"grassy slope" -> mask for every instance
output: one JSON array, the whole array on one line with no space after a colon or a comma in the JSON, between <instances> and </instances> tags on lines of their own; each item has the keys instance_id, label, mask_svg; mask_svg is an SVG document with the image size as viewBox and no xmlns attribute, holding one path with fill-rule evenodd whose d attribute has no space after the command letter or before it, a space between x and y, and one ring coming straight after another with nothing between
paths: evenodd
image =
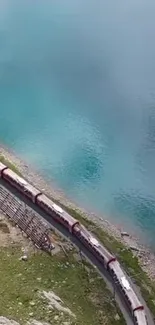
<instances>
[{"instance_id":1,"label":"grassy slope","mask_svg":"<svg viewBox=\"0 0 155 325\"><path fill-rule=\"evenodd\" d=\"M115 320L114 317L119 312L116 307L109 292L106 287L103 281L92 267L87 268L80 262L76 261L71 251L67 257L60 253L51 257L44 253L31 254L26 262L19 259L21 255L21 249L17 247L15 248L6 248L0 249L0 315L13 319L20 322L20 324L25 324L30 318L29 314L33 312L33 318L39 320L53 323L54 318L57 314L59 316L57 324L62 324L62 321L71 321L72 325L92 325L107 324L107 325L126 324L120 314L120 320ZM42 301L38 293L44 290L49 291L51 290L61 298L65 302L65 307L69 307L76 316L76 320L66 314L61 315L61 313L54 309L52 310L47 307L46 301ZM34 306L30 306L33 300Z\"/></svg>"},{"instance_id":2,"label":"grassy slope","mask_svg":"<svg viewBox=\"0 0 155 325\"><path fill-rule=\"evenodd\" d=\"M133 256L131 249L126 249L121 242L120 242L113 237L108 234L103 229L97 228L94 231L94 233L110 251L114 253L122 264L127 272L137 284L141 289L141 291L151 311L155 316L155 283L149 279L147 275L142 269L138 261L138 258ZM85 215L80 212L79 211L64 205L59 200L52 199L57 203L74 217L80 221L89 228L94 226L94 223L87 219ZM20 173L17 167L6 159L0 154L0 161L4 162L7 166L11 168L19 174Z\"/></svg>"}]
</instances>

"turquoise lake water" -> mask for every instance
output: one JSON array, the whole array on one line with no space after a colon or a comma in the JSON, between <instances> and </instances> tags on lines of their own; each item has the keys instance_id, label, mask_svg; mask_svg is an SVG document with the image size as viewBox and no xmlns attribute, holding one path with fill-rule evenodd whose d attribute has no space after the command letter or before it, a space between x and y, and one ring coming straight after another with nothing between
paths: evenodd
<instances>
[{"instance_id":1,"label":"turquoise lake water","mask_svg":"<svg viewBox=\"0 0 155 325\"><path fill-rule=\"evenodd\" d=\"M117 0L106 1L56 0L50 1L36 0L0 0L0 140L19 154L39 169L41 173L64 190L68 197L113 221L119 225L125 225L134 229L152 244L155 245L155 88L155 44L154 40L155 30L155 0Z\"/></svg>"}]
</instances>

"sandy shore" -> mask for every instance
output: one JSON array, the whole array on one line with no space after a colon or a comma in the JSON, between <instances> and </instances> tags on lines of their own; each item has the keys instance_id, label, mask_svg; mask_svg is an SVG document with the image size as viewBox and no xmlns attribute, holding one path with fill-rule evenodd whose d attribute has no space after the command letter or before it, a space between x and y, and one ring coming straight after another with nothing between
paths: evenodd
<instances>
[{"instance_id":1,"label":"sandy shore","mask_svg":"<svg viewBox=\"0 0 155 325\"><path fill-rule=\"evenodd\" d=\"M21 159L11 150L0 144L0 154L5 156L9 160L13 162L18 167L22 174L29 182L33 184L40 189L45 193L52 196L54 198L58 199L66 205L76 209L85 214L88 219L93 220L97 227L103 227L105 231L109 234L113 236L118 240L128 247L132 247L134 255L138 256L140 263L142 267L147 273L151 279L155 280L155 256L148 247L144 246L139 239L134 237L129 234L129 236L122 236L121 231L107 220L85 210L71 202L64 194L63 192L59 190L54 187L46 180L29 164Z\"/></svg>"}]
</instances>

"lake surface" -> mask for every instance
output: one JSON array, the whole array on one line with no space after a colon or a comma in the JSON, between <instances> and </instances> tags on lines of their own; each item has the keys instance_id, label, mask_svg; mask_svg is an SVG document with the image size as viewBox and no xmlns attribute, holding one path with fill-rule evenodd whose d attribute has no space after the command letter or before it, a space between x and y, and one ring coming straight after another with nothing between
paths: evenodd
<instances>
[{"instance_id":1,"label":"lake surface","mask_svg":"<svg viewBox=\"0 0 155 325\"><path fill-rule=\"evenodd\" d=\"M155 4L154 0L114 0L108 1L56 0L50 1L36 0L0 0L0 140L36 166L42 174L63 189L68 196L80 204L105 216L117 224L133 228L153 245L155 245L155 93Z\"/></svg>"}]
</instances>

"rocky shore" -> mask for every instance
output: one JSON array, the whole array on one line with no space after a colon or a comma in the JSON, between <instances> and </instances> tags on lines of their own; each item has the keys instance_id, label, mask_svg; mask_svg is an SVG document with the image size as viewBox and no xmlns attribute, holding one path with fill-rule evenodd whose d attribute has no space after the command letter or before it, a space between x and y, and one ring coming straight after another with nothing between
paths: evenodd
<instances>
[{"instance_id":1,"label":"rocky shore","mask_svg":"<svg viewBox=\"0 0 155 325\"><path fill-rule=\"evenodd\" d=\"M104 231L111 235L116 239L122 242L128 248L132 249L134 256L135 254L138 258L142 268L148 275L152 280L155 280L155 256L151 250L147 247L143 245L139 239L134 237L130 234L126 232L123 232L107 220L97 216L93 213L87 211L78 206L73 203L65 196L63 192L58 189L54 187L46 180L29 164L21 159L11 150L0 144L0 155L2 155L13 163L18 167L22 174L29 182L33 184L40 189L45 193L60 201L67 206L71 207L85 214L86 218L93 220L96 227L103 227Z\"/></svg>"}]
</instances>

